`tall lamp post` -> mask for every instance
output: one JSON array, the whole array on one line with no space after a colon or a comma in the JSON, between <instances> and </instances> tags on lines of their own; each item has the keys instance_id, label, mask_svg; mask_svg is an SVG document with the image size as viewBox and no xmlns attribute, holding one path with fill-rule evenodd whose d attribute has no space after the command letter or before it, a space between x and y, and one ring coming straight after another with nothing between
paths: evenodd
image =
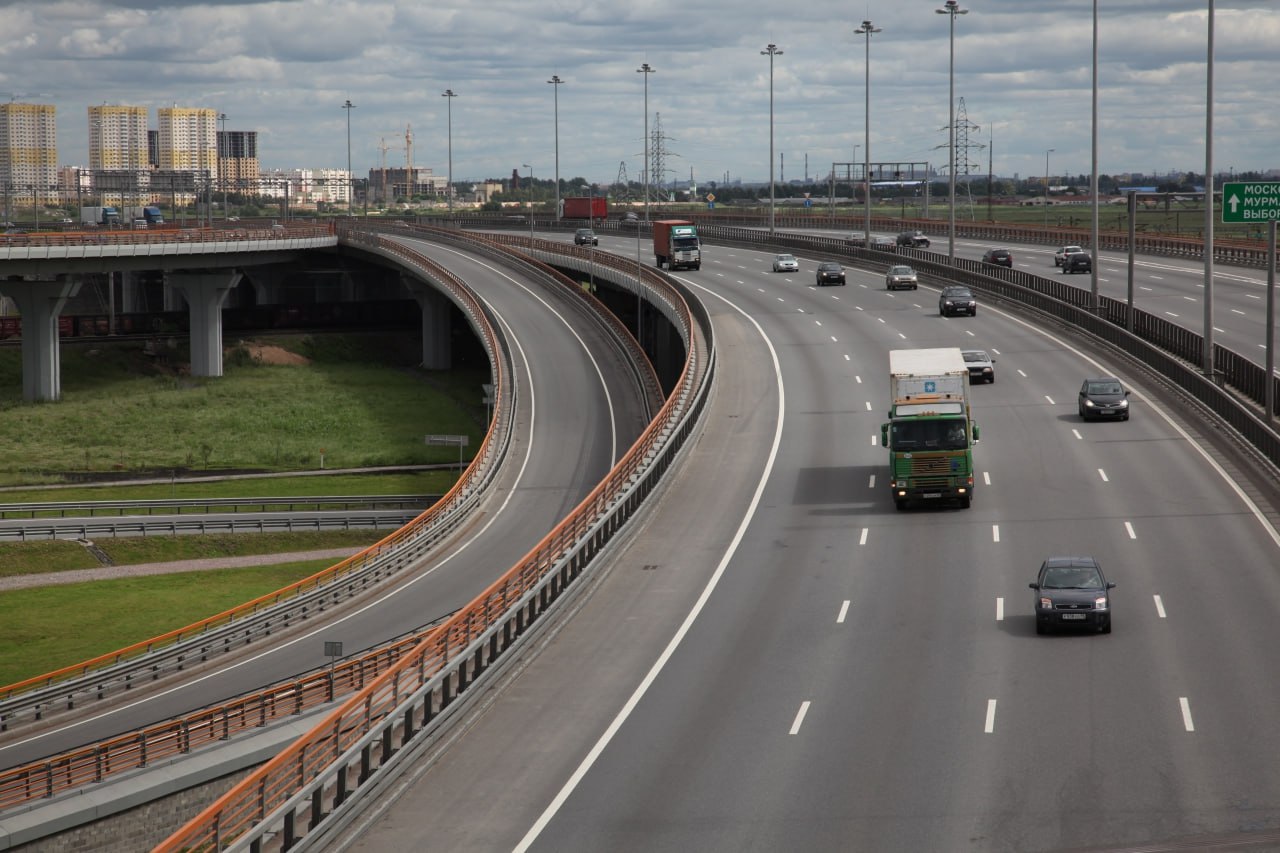
<instances>
[{"instance_id":1,"label":"tall lamp post","mask_svg":"<svg viewBox=\"0 0 1280 853\"><path fill-rule=\"evenodd\" d=\"M950 54L949 77L949 122L948 126L949 138L948 144L949 156L949 259L954 260L955 254L955 209L956 187L956 156L955 143L956 139L955 118L954 73L954 37L955 19L957 15L967 14L969 10L960 8L958 0L946 0L943 8L934 10L939 14L946 14L950 16Z\"/></svg>"},{"instance_id":2,"label":"tall lamp post","mask_svg":"<svg viewBox=\"0 0 1280 853\"><path fill-rule=\"evenodd\" d=\"M869 133L869 111L870 107L869 88L869 47L871 35L882 31L878 28L874 28L870 21L864 20L860 28L855 30L855 34L863 34L865 38L865 80L864 84L865 96L864 119L864 169L865 191L865 226L864 231L866 248L871 249L871 191Z\"/></svg>"},{"instance_id":3,"label":"tall lamp post","mask_svg":"<svg viewBox=\"0 0 1280 853\"><path fill-rule=\"evenodd\" d=\"M642 169L642 181L644 185L645 221L649 221L649 178L648 174L649 160L649 152L648 111L647 103L648 75L654 73L656 69L652 68L648 63L643 63L637 72L644 74L644 159Z\"/></svg>"},{"instance_id":4,"label":"tall lamp post","mask_svg":"<svg viewBox=\"0 0 1280 853\"><path fill-rule=\"evenodd\" d=\"M546 82L553 85L555 94L554 105L555 151L555 219L560 219L560 186L558 152L558 88L564 81L556 75Z\"/></svg>"},{"instance_id":5,"label":"tall lamp post","mask_svg":"<svg viewBox=\"0 0 1280 853\"><path fill-rule=\"evenodd\" d=\"M784 53L774 44L770 43L760 54L769 56L770 74L770 109L769 132L770 139L769 166L770 203L769 212L769 235L773 237L775 226L775 160L774 137L774 57Z\"/></svg>"},{"instance_id":6,"label":"tall lamp post","mask_svg":"<svg viewBox=\"0 0 1280 853\"><path fill-rule=\"evenodd\" d=\"M533 213L533 187L532 166L529 164L522 164L523 168L528 169L529 179L529 222L530 241L531 248L534 236Z\"/></svg>"},{"instance_id":7,"label":"tall lamp post","mask_svg":"<svg viewBox=\"0 0 1280 853\"><path fill-rule=\"evenodd\" d=\"M224 223L228 217L227 194L227 186L224 162L225 147L227 146L227 140L225 128L227 117L225 113L219 112L217 119L221 126L217 147L217 165L219 180L222 185L222 198L224 217Z\"/></svg>"},{"instance_id":8,"label":"tall lamp post","mask_svg":"<svg viewBox=\"0 0 1280 853\"><path fill-rule=\"evenodd\" d=\"M353 215L353 184L351 166L351 137L350 122L351 110L357 107L348 98L341 107L346 111L347 137L348 206L348 215Z\"/></svg>"},{"instance_id":9,"label":"tall lamp post","mask_svg":"<svg viewBox=\"0 0 1280 853\"><path fill-rule=\"evenodd\" d=\"M1045 153L1045 183L1044 206L1044 227L1047 228L1047 218L1049 202L1049 185L1050 181L1049 172L1049 155L1057 150L1054 148L1048 148Z\"/></svg>"},{"instance_id":10,"label":"tall lamp post","mask_svg":"<svg viewBox=\"0 0 1280 853\"><path fill-rule=\"evenodd\" d=\"M1207 19L1207 53L1205 155L1205 188L1203 257L1204 261L1204 297L1202 370L1205 375L1211 377L1215 376L1214 309L1214 231L1215 219L1214 196L1213 145L1214 46L1215 0L1209 0ZM1272 322L1268 313L1268 328Z\"/></svg>"},{"instance_id":11,"label":"tall lamp post","mask_svg":"<svg viewBox=\"0 0 1280 853\"><path fill-rule=\"evenodd\" d=\"M451 111L451 107L452 99L457 96L451 89L447 89L441 95L447 98L448 111L447 109L448 121L447 125L448 131L448 184L446 189L448 209L451 215L453 210L452 154Z\"/></svg>"}]
</instances>

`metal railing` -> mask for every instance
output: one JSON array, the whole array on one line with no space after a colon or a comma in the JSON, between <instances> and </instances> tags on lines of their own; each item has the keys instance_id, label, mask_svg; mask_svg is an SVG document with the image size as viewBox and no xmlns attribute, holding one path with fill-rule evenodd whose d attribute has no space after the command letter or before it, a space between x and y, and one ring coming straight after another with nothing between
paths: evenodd
<instances>
[{"instance_id":1,"label":"metal railing","mask_svg":"<svg viewBox=\"0 0 1280 853\"><path fill-rule=\"evenodd\" d=\"M109 513L116 515L153 515L158 510L165 510L167 514L226 512L250 512L319 510L323 508L342 509L410 508L423 509L439 499L440 495L368 495L353 496L254 497L81 501L60 501L17 503L0 503L0 519L64 518L86 516L93 517Z\"/></svg>"}]
</instances>

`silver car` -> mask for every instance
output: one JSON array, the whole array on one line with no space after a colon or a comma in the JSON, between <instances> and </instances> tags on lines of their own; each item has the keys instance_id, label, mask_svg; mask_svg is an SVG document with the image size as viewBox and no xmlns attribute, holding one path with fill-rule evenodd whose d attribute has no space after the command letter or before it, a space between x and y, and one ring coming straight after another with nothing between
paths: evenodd
<instances>
[{"instance_id":1,"label":"silver car","mask_svg":"<svg viewBox=\"0 0 1280 853\"><path fill-rule=\"evenodd\" d=\"M784 253L775 255L772 265L773 272L798 272L799 268L798 260L793 255Z\"/></svg>"},{"instance_id":2,"label":"silver car","mask_svg":"<svg viewBox=\"0 0 1280 853\"><path fill-rule=\"evenodd\" d=\"M908 265L896 265L889 268L886 274L886 289L890 290L903 289L918 289L918 277L916 271Z\"/></svg>"},{"instance_id":3,"label":"silver car","mask_svg":"<svg viewBox=\"0 0 1280 853\"><path fill-rule=\"evenodd\" d=\"M994 383L995 379L994 372L994 361L986 351L978 350L962 350L962 355L969 373L969 384L982 383Z\"/></svg>"}]
</instances>

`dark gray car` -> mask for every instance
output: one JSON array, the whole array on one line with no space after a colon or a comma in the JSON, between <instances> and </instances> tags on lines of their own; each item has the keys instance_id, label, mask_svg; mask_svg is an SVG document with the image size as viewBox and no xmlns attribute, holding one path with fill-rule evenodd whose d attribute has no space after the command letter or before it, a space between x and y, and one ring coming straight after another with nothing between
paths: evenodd
<instances>
[{"instance_id":1,"label":"dark gray car","mask_svg":"<svg viewBox=\"0 0 1280 853\"><path fill-rule=\"evenodd\" d=\"M1129 393L1117 377L1099 377L1084 380L1078 395L1078 413L1083 420L1095 419L1108 419L1129 420Z\"/></svg>"},{"instance_id":2,"label":"dark gray car","mask_svg":"<svg viewBox=\"0 0 1280 853\"><path fill-rule=\"evenodd\" d=\"M1110 591L1117 584L1107 581L1097 560L1088 556L1059 556L1047 558L1041 567L1036 581L1028 585L1035 593L1034 608L1037 634L1043 634L1052 628L1082 628L1110 634L1112 626L1110 602Z\"/></svg>"}]
</instances>

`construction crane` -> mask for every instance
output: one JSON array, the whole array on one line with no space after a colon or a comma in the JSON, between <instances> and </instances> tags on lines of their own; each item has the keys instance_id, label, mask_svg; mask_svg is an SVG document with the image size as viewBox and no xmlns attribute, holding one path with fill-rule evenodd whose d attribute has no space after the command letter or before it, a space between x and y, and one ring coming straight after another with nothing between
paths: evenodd
<instances>
[{"instance_id":1,"label":"construction crane","mask_svg":"<svg viewBox=\"0 0 1280 853\"><path fill-rule=\"evenodd\" d=\"M390 200L388 193L386 161L386 154L389 149L384 135L381 139L379 148L381 152L381 196L383 204L387 205Z\"/></svg>"}]
</instances>

